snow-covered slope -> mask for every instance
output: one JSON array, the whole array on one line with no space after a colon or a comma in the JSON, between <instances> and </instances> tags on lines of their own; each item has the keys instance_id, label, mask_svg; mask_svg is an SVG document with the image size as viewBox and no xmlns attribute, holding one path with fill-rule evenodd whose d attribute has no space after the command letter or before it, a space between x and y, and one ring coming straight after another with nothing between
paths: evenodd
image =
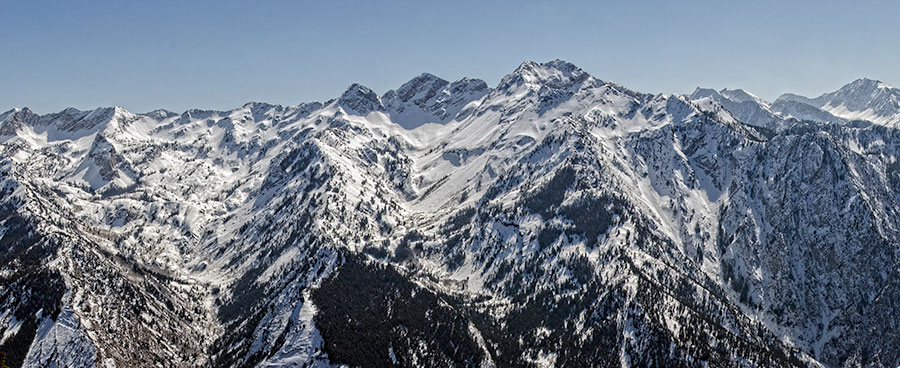
<instances>
[{"instance_id":1,"label":"snow-covered slope","mask_svg":"<svg viewBox=\"0 0 900 368\"><path fill-rule=\"evenodd\" d=\"M547 63L525 62L491 89L481 80L447 81L426 73L382 95L354 83L337 100L288 106L251 103L234 110L132 113L119 107L41 115L22 108L0 114L0 348L12 366L174 366L178 367L373 366L897 366L900 361L900 283L900 201L900 172L897 163L900 131L880 125L830 120L829 103L786 98L770 104L743 90L698 90L691 96L642 94L594 77L570 63L556 60Z\"/></svg>"}]
</instances>

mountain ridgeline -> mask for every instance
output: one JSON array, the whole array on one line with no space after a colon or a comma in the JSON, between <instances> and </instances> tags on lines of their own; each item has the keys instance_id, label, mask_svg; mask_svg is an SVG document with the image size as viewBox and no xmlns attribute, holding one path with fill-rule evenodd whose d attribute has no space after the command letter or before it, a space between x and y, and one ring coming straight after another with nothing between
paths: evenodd
<instances>
[{"instance_id":1,"label":"mountain ridgeline","mask_svg":"<svg viewBox=\"0 0 900 368\"><path fill-rule=\"evenodd\" d=\"M284 367L288 366L603 367L897 367L900 357L900 89L864 78L816 99L787 94L770 103L742 90L697 89L691 96L643 94L594 77L570 63L556 60L544 63L525 62L493 88L474 78L450 82L426 73L382 95L356 83L335 100L287 106L251 103L235 110L133 113L119 107L39 115L23 108L0 114L0 352L9 367Z\"/></svg>"}]
</instances>

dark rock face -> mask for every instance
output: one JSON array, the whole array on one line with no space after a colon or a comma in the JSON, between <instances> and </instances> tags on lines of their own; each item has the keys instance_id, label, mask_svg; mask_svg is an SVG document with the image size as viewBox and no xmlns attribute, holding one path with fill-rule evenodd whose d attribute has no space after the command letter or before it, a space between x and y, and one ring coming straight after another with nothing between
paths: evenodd
<instances>
[{"instance_id":1,"label":"dark rock face","mask_svg":"<svg viewBox=\"0 0 900 368\"><path fill-rule=\"evenodd\" d=\"M468 104L481 98L490 91L486 83L480 80L464 78L451 83L428 73L424 73L409 81L396 90L387 91L381 98L384 103L386 111L390 114L393 121L408 129L412 129L427 123L446 123L454 119L464 118L467 112L463 110Z\"/></svg>"},{"instance_id":2,"label":"dark rock face","mask_svg":"<svg viewBox=\"0 0 900 368\"><path fill-rule=\"evenodd\" d=\"M367 87L357 84L353 84L346 90L338 100L340 105L353 113L360 115L366 115L375 111L380 111L385 109L376 93Z\"/></svg>"}]
</instances>

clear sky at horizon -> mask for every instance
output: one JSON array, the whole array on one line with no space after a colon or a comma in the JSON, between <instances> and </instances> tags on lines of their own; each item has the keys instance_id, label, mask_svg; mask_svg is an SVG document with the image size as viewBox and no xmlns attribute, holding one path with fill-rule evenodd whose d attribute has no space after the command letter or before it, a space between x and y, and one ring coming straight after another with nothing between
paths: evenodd
<instances>
[{"instance_id":1,"label":"clear sky at horizon","mask_svg":"<svg viewBox=\"0 0 900 368\"><path fill-rule=\"evenodd\" d=\"M231 109L253 100L286 105L335 98L354 81L381 93L397 87L422 71L450 80L466 77L485 79L491 87L525 60L545 61L559 58L574 63L597 78L614 81L634 90L650 93L689 93L696 87L743 88L770 100L787 91L816 97L862 76L900 85L900 44L896 30L900 16L899 1L614 1L529 2L525 1L366 1L120 1L0 1L0 111L26 106L39 113L55 112L70 106L83 109L119 105L138 113L160 108L179 111L190 108Z\"/></svg>"}]
</instances>

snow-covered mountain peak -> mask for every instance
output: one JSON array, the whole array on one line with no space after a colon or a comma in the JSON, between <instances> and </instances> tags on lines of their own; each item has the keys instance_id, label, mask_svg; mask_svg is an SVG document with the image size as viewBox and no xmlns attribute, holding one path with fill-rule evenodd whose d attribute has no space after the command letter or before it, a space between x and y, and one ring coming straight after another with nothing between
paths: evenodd
<instances>
[{"instance_id":1,"label":"snow-covered mountain peak","mask_svg":"<svg viewBox=\"0 0 900 368\"><path fill-rule=\"evenodd\" d=\"M26 108L14 108L1 114L0 115L0 121L4 121L14 119L24 119L28 117L38 116L32 112L29 108L25 107Z\"/></svg>"},{"instance_id":2,"label":"snow-covered mountain peak","mask_svg":"<svg viewBox=\"0 0 900 368\"><path fill-rule=\"evenodd\" d=\"M472 79L464 77L451 83L445 88L448 93L452 95L458 95L456 96L467 95L472 96L472 100L480 98L491 91L486 82L480 79Z\"/></svg>"},{"instance_id":3,"label":"snow-covered mountain peak","mask_svg":"<svg viewBox=\"0 0 900 368\"><path fill-rule=\"evenodd\" d=\"M112 117L117 118L123 118L128 119L136 117L137 115L129 111L123 107L117 105L111 108Z\"/></svg>"},{"instance_id":4,"label":"snow-covered mountain peak","mask_svg":"<svg viewBox=\"0 0 900 368\"><path fill-rule=\"evenodd\" d=\"M690 99L696 100L701 98L708 97L718 100L724 98L728 99L734 102L739 103L749 101L761 104L768 104L764 100L753 94L743 89L733 89L727 88L717 91L714 89L697 87L690 97Z\"/></svg>"},{"instance_id":5,"label":"snow-covered mountain peak","mask_svg":"<svg viewBox=\"0 0 900 368\"><path fill-rule=\"evenodd\" d=\"M27 107L21 108L17 107L9 110L0 114L0 119L4 119L15 114L24 113L32 114L31 110Z\"/></svg>"},{"instance_id":6,"label":"snow-covered mountain peak","mask_svg":"<svg viewBox=\"0 0 900 368\"><path fill-rule=\"evenodd\" d=\"M420 100L425 100L429 99L435 95L445 86L450 82L429 73L422 73L411 80L405 83L399 89L389 91L382 97L383 99L396 98L404 102L407 102L414 99Z\"/></svg>"},{"instance_id":7,"label":"snow-covered mountain peak","mask_svg":"<svg viewBox=\"0 0 900 368\"><path fill-rule=\"evenodd\" d=\"M403 84L400 88L386 92L381 98L385 103L387 108L403 109L405 104L411 104L422 107L440 93L443 88L449 84L449 82L441 78L435 76L429 73L424 73Z\"/></svg>"},{"instance_id":8,"label":"snow-covered mountain peak","mask_svg":"<svg viewBox=\"0 0 900 368\"><path fill-rule=\"evenodd\" d=\"M180 114L164 109L158 109L142 114L157 120L162 120L173 117L177 116Z\"/></svg>"},{"instance_id":9,"label":"snow-covered mountain peak","mask_svg":"<svg viewBox=\"0 0 900 368\"><path fill-rule=\"evenodd\" d=\"M367 115L372 112L376 111L380 111L384 109L381 100L375 92L369 88L354 82L337 100L337 104L343 108L349 113L359 115Z\"/></svg>"},{"instance_id":10,"label":"snow-covered mountain peak","mask_svg":"<svg viewBox=\"0 0 900 368\"><path fill-rule=\"evenodd\" d=\"M775 103L782 102L787 102L810 104L811 106L822 105L814 101L816 99L811 99L807 97L792 93L785 93L776 98Z\"/></svg>"},{"instance_id":11,"label":"snow-covered mountain peak","mask_svg":"<svg viewBox=\"0 0 900 368\"><path fill-rule=\"evenodd\" d=\"M863 78L850 83L828 96L826 106L835 109L845 109L850 112L855 112L869 110L876 116L890 116L900 112L900 91L883 82L876 80Z\"/></svg>"},{"instance_id":12,"label":"snow-covered mountain peak","mask_svg":"<svg viewBox=\"0 0 900 368\"><path fill-rule=\"evenodd\" d=\"M33 124L39 117L26 107L27 108L15 108L0 115L0 136L10 137L16 135L17 130L26 125Z\"/></svg>"},{"instance_id":13,"label":"snow-covered mountain peak","mask_svg":"<svg viewBox=\"0 0 900 368\"><path fill-rule=\"evenodd\" d=\"M842 119L851 120L868 120L877 124L894 126L900 123L900 89L895 88L888 84L877 80L866 78L861 78L845 85L836 91L824 94L815 98L809 98L794 94L785 94L779 97L776 102L802 103L819 109Z\"/></svg>"},{"instance_id":14,"label":"snow-covered mountain peak","mask_svg":"<svg viewBox=\"0 0 900 368\"><path fill-rule=\"evenodd\" d=\"M842 87L841 89L861 89L870 90L880 88L891 88L891 86L886 83L879 80L867 78L863 77L853 81Z\"/></svg>"},{"instance_id":15,"label":"snow-covered mountain peak","mask_svg":"<svg viewBox=\"0 0 900 368\"><path fill-rule=\"evenodd\" d=\"M769 126L780 119L771 110L768 103L755 95L742 89L723 89L719 91L708 88L698 88L690 96L690 100L695 100L708 99L720 105L733 115L737 119L747 124L758 126Z\"/></svg>"},{"instance_id":16,"label":"snow-covered mountain peak","mask_svg":"<svg viewBox=\"0 0 900 368\"><path fill-rule=\"evenodd\" d=\"M408 129L414 128L427 123L445 123L456 118L463 108L470 103L481 98L490 91L487 85L483 80L464 78L452 83L428 73L422 73L397 89L389 91L381 97L386 110L392 121Z\"/></svg>"},{"instance_id":17,"label":"snow-covered mountain peak","mask_svg":"<svg viewBox=\"0 0 900 368\"><path fill-rule=\"evenodd\" d=\"M512 73L504 77L499 84L498 89L508 89L514 86L525 84L537 86L544 86L557 89L566 89L586 81L592 81L602 83L591 76L580 68L571 63L557 59L543 63L539 63L531 61L525 61Z\"/></svg>"},{"instance_id":18,"label":"snow-covered mountain peak","mask_svg":"<svg viewBox=\"0 0 900 368\"><path fill-rule=\"evenodd\" d=\"M722 96L719 92L714 89L708 88L697 87L691 95L690 94L691 99L697 99L716 96Z\"/></svg>"},{"instance_id":19,"label":"snow-covered mountain peak","mask_svg":"<svg viewBox=\"0 0 900 368\"><path fill-rule=\"evenodd\" d=\"M91 110L83 111L70 107L56 113L39 116L26 109L20 110L17 114L19 123L29 127L37 132L41 132L51 129L61 132L73 133L82 131L89 132L99 131L109 127L115 127L138 119L138 115L134 114L120 106L98 108Z\"/></svg>"},{"instance_id":20,"label":"snow-covered mountain peak","mask_svg":"<svg viewBox=\"0 0 900 368\"><path fill-rule=\"evenodd\" d=\"M761 103L765 102L761 98L743 89L729 89L727 88L720 91L722 95L731 99L738 102L751 101Z\"/></svg>"},{"instance_id":21,"label":"snow-covered mountain peak","mask_svg":"<svg viewBox=\"0 0 900 368\"><path fill-rule=\"evenodd\" d=\"M881 81L867 78L860 78L849 83L832 93L825 94L829 100L829 103L840 102L862 102L874 97L883 90L891 90L891 86Z\"/></svg>"},{"instance_id":22,"label":"snow-covered mountain peak","mask_svg":"<svg viewBox=\"0 0 900 368\"><path fill-rule=\"evenodd\" d=\"M246 109L255 110L266 110L277 106L272 104L261 102L248 102L243 105L242 108Z\"/></svg>"},{"instance_id":23,"label":"snow-covered mountain peak","mask_svg":"<svg viewBox=\"0 0 900 368\"><path fill-rule=\"evenodd\" d=\"M137 119L137 115L134 114L120 106L115 106L111 107L98 108L90 111L83 118L73 121L68 121L62 120L56 121L56 128L62 131L75 132L81 130L101 130L109 128L115 129L123 124Z\"/></svg>"}]
</instances>

